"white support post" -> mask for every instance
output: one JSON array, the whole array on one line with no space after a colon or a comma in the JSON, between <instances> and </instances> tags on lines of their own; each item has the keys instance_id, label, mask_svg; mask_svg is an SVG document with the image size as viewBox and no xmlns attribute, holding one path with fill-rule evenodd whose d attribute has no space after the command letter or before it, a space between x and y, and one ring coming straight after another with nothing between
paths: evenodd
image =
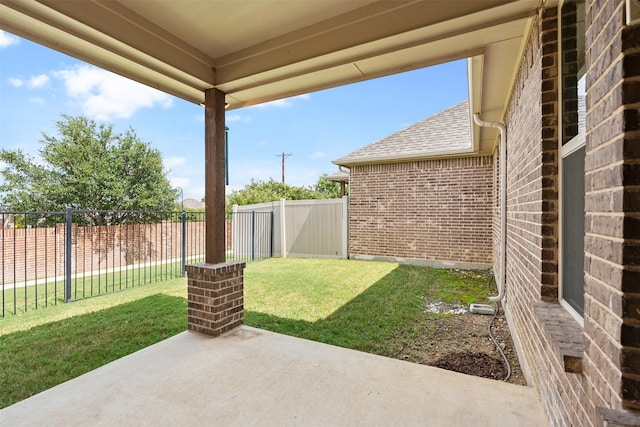
<instances>
[{"instance_id":1,"label":"white support post","mask_svg":"<svg viewBox=\"0 0 640 427\"><path fill-rule=\"evenodd\" d=\"M348 242L349 238L348 234L349 226L349 221L348 200L348 196L344 196L342 199L342 254L343 258L348 259Z\"/></svg>"}]
</instances>

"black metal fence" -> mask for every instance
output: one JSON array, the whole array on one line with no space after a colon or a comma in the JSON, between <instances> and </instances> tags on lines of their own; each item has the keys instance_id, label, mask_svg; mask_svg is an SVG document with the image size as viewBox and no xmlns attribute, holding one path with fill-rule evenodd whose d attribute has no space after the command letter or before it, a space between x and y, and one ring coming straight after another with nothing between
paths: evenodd
<instances>
[{"instance_id":1,"label":"black metal fence","mask_svg":"<svg viewBox=\"0 0 640 427\"><path fill-rule=\"evenodd\" d=\"M273 211L255 211L241 212L237 211L232 213L232 242L231 246L234 259L250 261L273 257L273 244L274 218Z\"/></svg>"},{"instance_id":2,"label":"black metal fence","mask_svg":"<svg viewBox=\"0 0 640 427\"><path fill-rule=\"evenodd\" d=\"M184 265L204 261L205 245L205 212L96 211L68 210L64 212L0 212L0 291L1 317L44 307L105 294L184 276ZM272 256L272 251L266 252L261 249L264 243L249 245L255 249L247 253L244 246L233 249L230 231L227 235L227 258L248 261ZM252 230L239 225L235 231L246 236L236 235L240 242L264 236L262 229L267 223L254 221ZM272 234L272 218L267 234Z\"/></svg>"}]
</instances>

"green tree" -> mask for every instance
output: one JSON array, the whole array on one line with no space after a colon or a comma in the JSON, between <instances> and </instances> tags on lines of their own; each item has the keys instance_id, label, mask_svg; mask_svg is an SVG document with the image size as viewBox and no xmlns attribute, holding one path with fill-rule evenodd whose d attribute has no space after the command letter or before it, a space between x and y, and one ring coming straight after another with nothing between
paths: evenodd
<instances>
[{"instance_id":1,"label":"green tree","mask_svg":"<svg viewBox=\"0 0 640 427\"><path fill-rule=\"evenodd\" d=\"M327 174L323 174L318 180L313 189L318 193L323 195L323 198L340 198L340 183L334 181L330 181L326 179Z\"/></svg>"},{"instance_id":2,"label":"green tree","mask_svg":"<svg viewBox=\"0 0 640 427\"><path fill-rule=\"evenodd\" d=\"M121 134L114 133L112 125L99 124L84 117L63 116L63 120L56 122L58 135L52 136L43 133L39 153L42 161L38 161L19 150L0 150L0 160L7 165L0 173L0 204L4 209L12 211L61 211L68 207L81 210L172 210L178 195L176 190L172 189L164 171L160 152L139 139L132 128ZM105 220L104 216L95 219Z\"/></svg>"},{"instance_id":3,"label":"green tree","mask_svg":"<svg viewBox=\"0 0 640 427\"><path fill-rule=\"evenodd\" d=\"M246 205L276 201L283 198L289 200L302 200L326 198L322 194L318 193L311 188L291 185L275 181L272 178L267 181L257 181L253 180L241 190L236 190L227 196L227 205L229 209L233 204L240 205Z\"/></svg>"}]
</instances>

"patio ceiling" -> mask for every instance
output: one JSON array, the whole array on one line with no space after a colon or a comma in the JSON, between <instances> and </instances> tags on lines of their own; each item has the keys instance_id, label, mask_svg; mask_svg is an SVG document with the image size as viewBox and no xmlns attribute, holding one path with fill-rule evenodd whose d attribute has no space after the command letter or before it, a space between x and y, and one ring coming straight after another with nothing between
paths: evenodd
<instances>
[{"instance_id":1,"label":"patio ceiling","mask_svg":"<svg viewBox=\"0 0 640 427\"><path fill-rule=\"evenodd\" d=\"M214 87L226 93L228 108L233 109L406 71L472 56L469 75L471 112L481 112L485 120L501 121L531 21L543 0L333 0L311 1L281 0L181 0L130 1L124 0L42 0L36 1L0 0L0 28L192 102L203 104L205 90ZM474 129L474 145L483 152L483 140L495 141L495 131ZM391 93L381 93L380 97L394 103L402 103Z\"/></svg>"}]
</instances>

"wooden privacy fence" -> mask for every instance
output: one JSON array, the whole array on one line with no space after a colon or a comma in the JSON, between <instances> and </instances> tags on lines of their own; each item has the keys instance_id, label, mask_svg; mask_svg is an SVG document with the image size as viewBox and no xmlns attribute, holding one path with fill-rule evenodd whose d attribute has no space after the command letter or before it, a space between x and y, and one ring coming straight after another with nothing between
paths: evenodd
<instances>
[{"instance_id":1,"label":"wooden privacy fence","mask_svg":"<svg viewBox=\"0 0 640 427\"><path fill-rule=\"evenodd\" d=\"M243 248L244 253L250 250L252 243L246 240L250 234L235 232L237 228L246 227L250 217L245 214L253 212L258 213L273 212L273 218L271 222L269 232L272 236L271 249L272 257L306 257L329 258L348 258L348 198L338 199L303 200L289 201L283 200L259 204L233 207L234 217L232 244L233 248ZM255 243L262 250L266 247L268 224L263 220L253 226L257 239Z\"/></svg>"}]
</instances>

